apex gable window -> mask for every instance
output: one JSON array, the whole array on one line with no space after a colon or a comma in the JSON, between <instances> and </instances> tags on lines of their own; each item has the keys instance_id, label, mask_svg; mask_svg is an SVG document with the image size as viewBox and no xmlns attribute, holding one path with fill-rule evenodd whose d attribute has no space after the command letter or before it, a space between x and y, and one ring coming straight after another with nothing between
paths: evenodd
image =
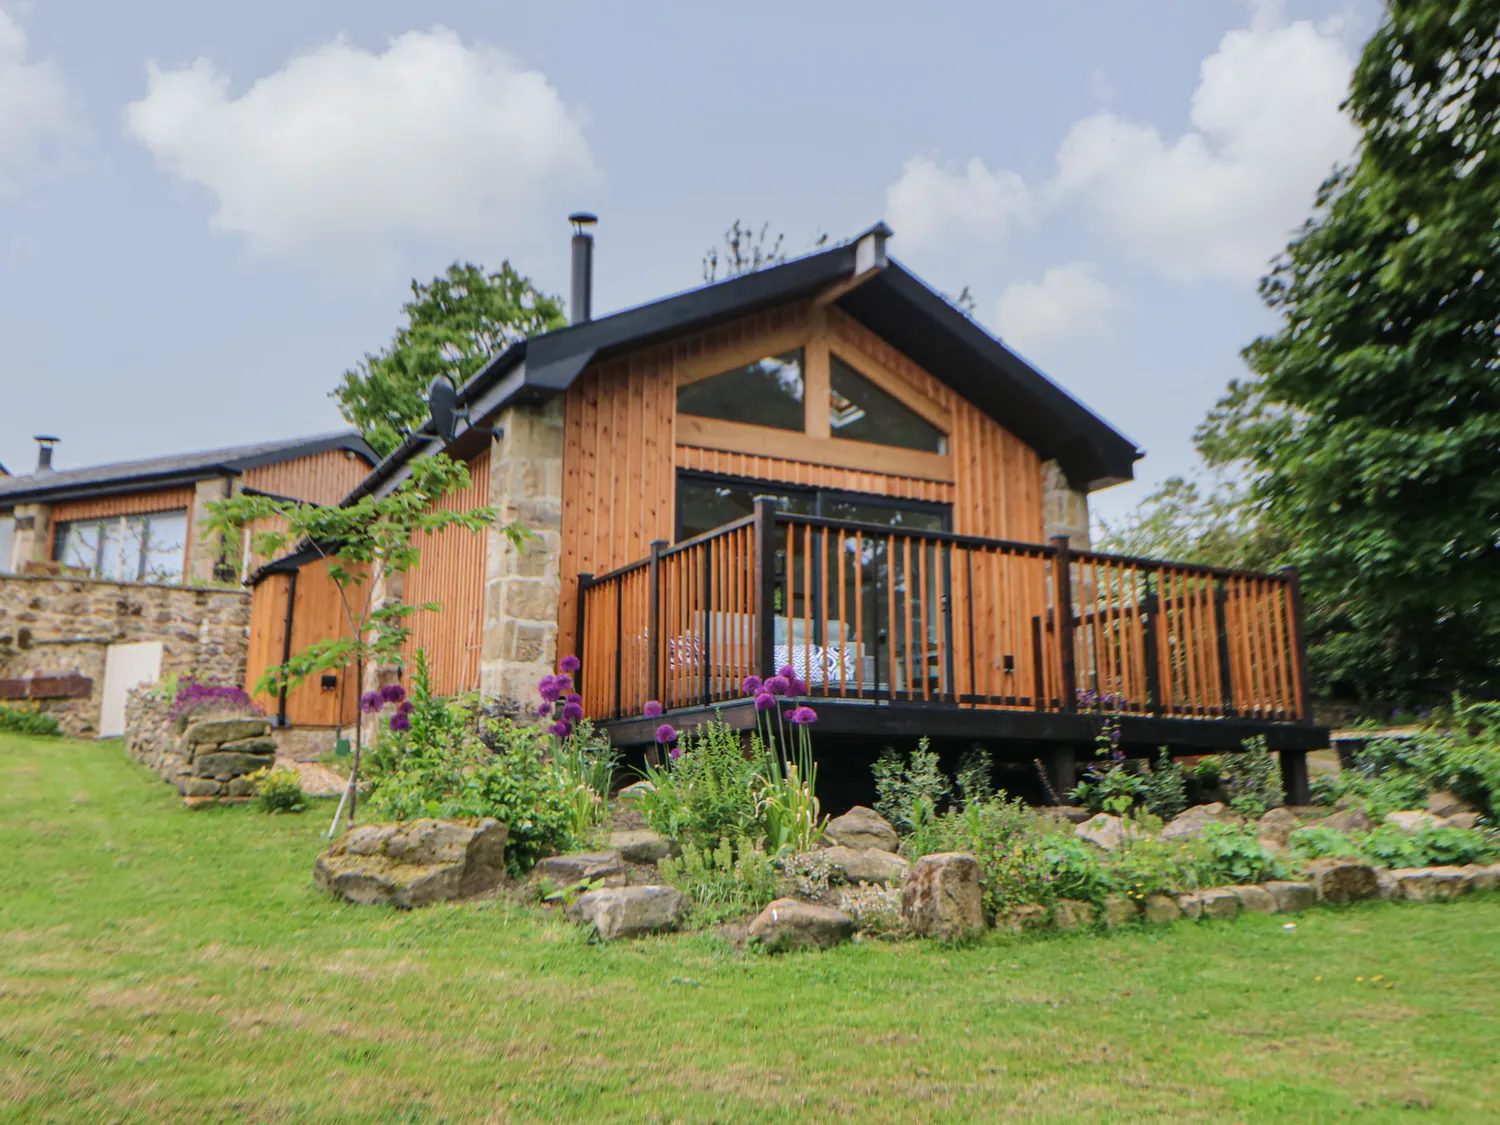
<instances>
[{"instance_id":1,"label":"apex gable window","mask_svg":"<svg viewBox=\"0 0 1500 1125\"><path fill-rule=\"evenodd\" d=\"M830 355L830 424L832 437L942 454L947 454L947 436L941 429L862 375L836 355Z\"/></svg>"},{"instance_id":2,"label":"apex gable window","mask_svg":"<svg viewBox=\"0 0 1500 1125\"><path fill-rule=\"evenodd\" d=\"M803 351L797 349L756 361L679 387L677 393L677 407L682 414L793 431L803 431L805 427L804 397L805 389Z\"/></svg>"},{"instance_id":3,"label":"apex gable window","mask_svg":"<svg viewBox=\"0 0 1500 1125\"><path fill-rule=\"evenodd\" d=\"M183 576L188 532L186 510L62 522L56 525L53 558L64 565L87 569L92 577L130 582L180 582Z\"/></svg>"}]
</instances>

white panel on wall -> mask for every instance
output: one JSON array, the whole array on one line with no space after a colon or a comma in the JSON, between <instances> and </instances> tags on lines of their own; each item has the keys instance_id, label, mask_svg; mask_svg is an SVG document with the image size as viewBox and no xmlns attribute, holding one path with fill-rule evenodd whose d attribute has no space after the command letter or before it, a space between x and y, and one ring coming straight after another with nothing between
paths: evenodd
<instances>
[{"instance_id":1,"label":"white panel on wall","mask_svg":"<svg viewBox=\"0 0 1500 1125\"><path fill-rule=\"evenodd\" d=\"M97 734L101 738L118 736L124 734L126 696L129 689L139 684L155 681L159 676L164 645L160 641L111 644L107 649L101 700L101 710Z\"/></svg>"}]
</instances>

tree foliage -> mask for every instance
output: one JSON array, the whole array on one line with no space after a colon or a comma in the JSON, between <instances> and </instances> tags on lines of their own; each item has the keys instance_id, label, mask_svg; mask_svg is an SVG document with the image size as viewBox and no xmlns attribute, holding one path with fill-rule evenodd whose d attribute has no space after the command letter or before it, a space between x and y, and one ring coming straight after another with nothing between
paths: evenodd
<instances>
[{"instance_id":1,"label":"tree foliage","mask_svg":"<svg viewBox=\"0 0 1500 1125\"><path fill-rule=\"evenodd\" d=\"M1287 545L1266 520L1248 488L1233 481L1202 482L1176 475L1166 480L1132 509L1113 522L1097 516L1093 539L1096 550L1138 557L1165 559L1206 565L1268 570L1281 566Z\"/></svg>"},{"instance_id":2,"label":"tree foliage","mask_svg":"<svg viewBox=\"0 0 1500 1125\"><path fill-rule=\"evenodd\" d=\"M1302 568L1309 601L1313 667L1325 689L1396 698L1456 689L1493 693L1500 685L1500 320L1500 151L1492 152L1500 122L1496 0L1388 0L1386 21L1362 53L1347 106L1363 133L1362 151L1322 185L1315 211L1261 285L1263 300L1284 319L1280 331L1256 341L1244 352L1253 376L1235 384L1198 432L1199 448L1213 462L1246 465L1255 498L1289 544L1289 556Z\"/></svg>"},{"instance_id":3,"label":"tree foliage","mask_svg":"<svg viewBox=\"0 0 1500 1125\"><path fill-rule=\"evenodd\" d=\"M344 417L356 427L382 456L397 448L404 433L427 417L426 392L434 376L443 376L459 387L480 369L488 358L521 339L563 326L566 322L561 299L540 293L529 279L519 274L507 260L492 274L475 265L454 263L445 274L425 285L411 281L412 299L402 307L408 322L399 329L389 346L377 354L368 354L357 368L346 372L340 386L332 393Z\"/></svg>"},{"instance_id":4,"label":"tree foliage","mask_svg":"<svg viewBox=\"0 0 1500 1125\"><path fill-rule=\"evenodd\" d=\"M724 233L722 249L716 245L705 252L702 263L703 281L710 284L719 280L721 269L725 280L781 264L787 260L785 233L777 233L772 239L768 223L763 223L759 230L736 219ZM829 235L820 231L814 238L808 250L822 249L829 241Z\"/></svg>"}]
</instances>

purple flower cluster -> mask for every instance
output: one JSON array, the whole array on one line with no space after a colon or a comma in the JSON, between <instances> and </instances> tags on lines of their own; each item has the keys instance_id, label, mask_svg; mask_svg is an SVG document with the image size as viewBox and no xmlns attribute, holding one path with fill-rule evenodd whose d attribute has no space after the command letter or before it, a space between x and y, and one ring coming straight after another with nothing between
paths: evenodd
<instances>
[{"instance_id":1,"label":"purple flower cluster","mask_svg":"<svg viewBox=\"0 0 1500 1125\"><path fill-rule=\"evenodd\" d=\"M804 697L809 694L808 684L797 675L794 666L787 664L778 669L776 674L763 680L755 676L746 676L740 685L745 694L753 697L754 707L757 712L765 712L776 708L780 697L794 698ZM786 715L787 720L798 725L807 725L817 720L816 712L811 708L801 704Z\"/></svg>"},{"instance_id":2,"label":"purple flower cluster","mask_svg":"<svg viewBox=\"0 0 1500 1125\"><path fill-rule=\"evenodd\" d=\"M411 715L416 707L407 697L406 691L398 682L364 693L360 698L359 705L362 712L368 714L380 713L389 704L397 705L397 709L389 719L389 729L395 733L404 733L411 729Z\"/></svg>"},{"instance_id":3,"label":"purple flower cluster","mask_svg":"<svg viewBox=\"0 0 1500 1125\"><path fill-rule=\"evenodd\" d=\"M548 729L549 733L559 738L568 738L585 715L581 694L574 689L573 673L580 671L581 663L576 656L570 655L561 658L559 674L544 676L538 681L537 689L542 701L537 710L538 718L556 717Z\"/></svg>"},{"instance_id":4,"label":"purple flower cluster","mask_svg":"<svg viewBox=\"0 0 1500 1125\"><path fill-rule=\"evenodd\" d=\"M263 712L244 690L238 687L216 685L190 680L179 681L178 689L168 712L170 718L175 720L189 713L211 707L261 716Z\"/></svg>"}]
</instances>

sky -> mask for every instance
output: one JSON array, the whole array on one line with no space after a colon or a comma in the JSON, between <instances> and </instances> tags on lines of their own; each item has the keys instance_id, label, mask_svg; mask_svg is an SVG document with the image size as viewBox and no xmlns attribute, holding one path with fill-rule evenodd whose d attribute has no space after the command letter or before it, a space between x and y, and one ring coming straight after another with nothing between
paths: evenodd
<instances>
[{"instance_id":1,"label":"sky","mask_svg":"<svg viewBox=\"0 0 1500 1125\"><path fill-rule=\"evenodd\" d=\"M0 0L0 462L16 473L35 466L34 433L59 435L58 468L329 431L344 425L328 395L346 369L390 341L412 278L428 280L455 260L514 265L551 293L567 292L569 211L596 211L595 316L701 284L703 256L734 220L780 232L796 254L824 233L843 239L884 218L894 230L890 253L942 292L971 291L978 320L1146 451L1135 482L1095 494L1095 510L1116 516L1166 476L1195 469L1191 432L1242 367L1239 350L1276 324L1257 296L1257 278L1311 208L1319 181L1354 150L1357 135L1340 109L1353 63L1382 13L1378 0L994 0L926 5L870 0L727 5L483 0L262 0L247 6L197 0Z\"/></svg>"}]
</instances>

